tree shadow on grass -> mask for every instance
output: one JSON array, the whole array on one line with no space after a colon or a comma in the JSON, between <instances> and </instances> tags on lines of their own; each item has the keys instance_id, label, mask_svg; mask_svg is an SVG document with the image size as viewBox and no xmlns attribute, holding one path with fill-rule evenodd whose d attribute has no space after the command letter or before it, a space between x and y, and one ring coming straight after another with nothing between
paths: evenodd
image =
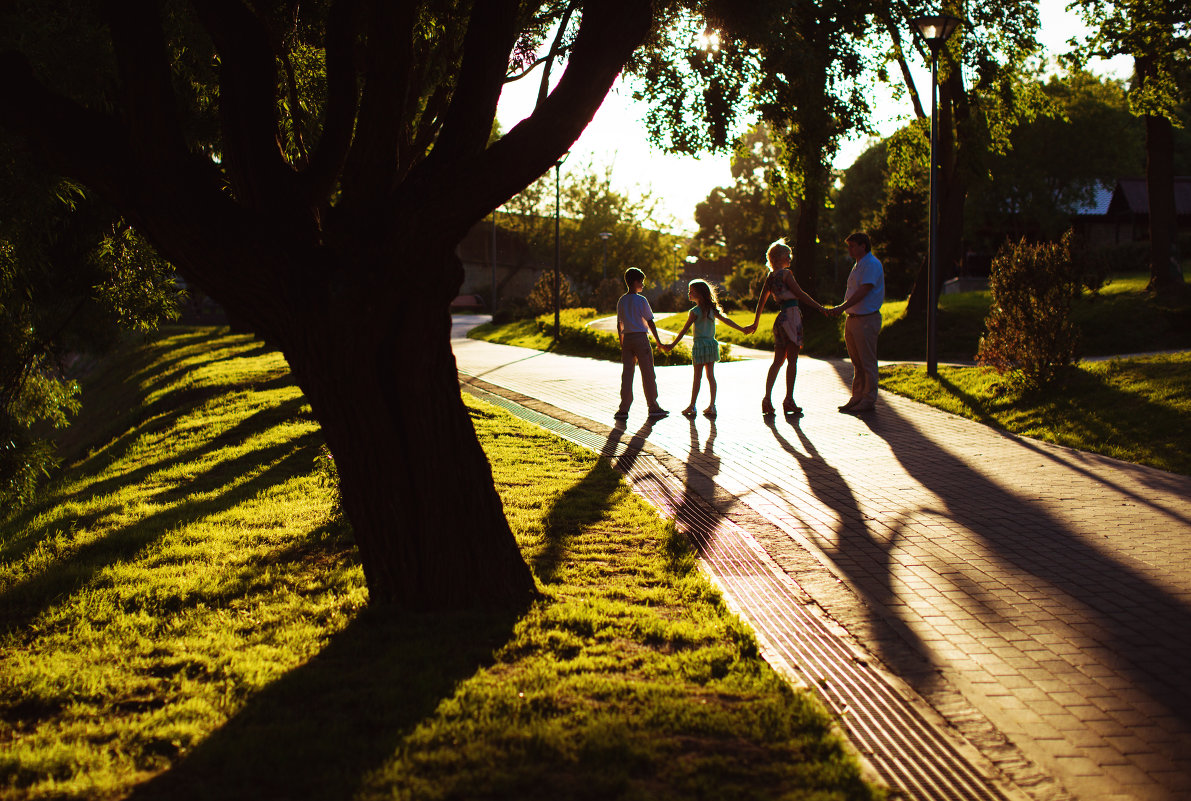
<instances>
[{"instance_id":1,"label":"tree shadow on grass","mask_svg":"<svg viewBox=\"0 0 1191 801\"><path fill-rule=\"evenodd\" d=\"M367 779L398 752L402 741L446 699L451 697L458 684L492 661L492 654L508 640L523 609L469 614L412 615L381 608L366 609L314 657L252 697L234 717L166 771L137 788L128 798L138 801L162 799L350 799Z\"/></svg>"},{"instance_id":2,"label":"tree shadow on grass","mask_svg":"<svg viewBox=\"0 0 1191 801\"><path fill-rule=\"evenodd\" d=\"M227 489L201 501L168 508L144 518L130 526L113 531L68 553L64 558L54 560L45 568L7 587L0 595L0 631L15 631L26 627L51 606L74 595L113 563L134 559L145 548L182 523L197 520L229 510L292 476L308 472L321 442L321 436L314 431L293 439L245 453L220 465L217 471ZM269 465L252 479L236 484L237 478L258 465Z\"/></svg>"},{"instance_id":3,"label":"tree shadow on grass","mask_svg":"<svg viewBox=\"0 0 1191 801\"><path fill-rule=\"evenodd\" d=\"M599 457L582 479L555 499L545 514L544 546L530 559L531 567L539 579L544 582L552 581L558 566L567 553L567 544L581 529L602 519L613 505L613 496L620 486L620 475L617 471L627 472L642 450L654 423L648 421L625 441L626 432L618 426L612 429L600 451Z\"/></svg>"},{"instance_id":4,"label":"tree shadow on grass","mask_svg":"<svg viewBox=\"0 0 1191 801\"><path fill-rule=\"evenodd\" d=\"M1081 430L1077 437L1085 441L1102 441L1128 439L1129 431L1118 426L1116 420L1122 416L1147 419L1157 429L1176 433L1186 427L1185 416L1165 405L1151 402L1133 393L1122 391L1111 386L1099 376L1082 373L1079 379L1096 385L1089 392L1097 398L1107 400L1098 405L1100 411L1075 403L1068 403L1067 408L1054 412L1065 416L1070 430L1077 424ZM987 410L983 401L941 375L936 379L945 390L961 401L979 422L999 431L1036 455L1058 462L1088 478L1125 495L1132 500L1170 515L1174 521L1183 525L1191 525L1191 519L1171 509L1154 498L1141 495L1107 479L1102 470L1095 472L1081 465L1089 459L1088 453L1073 449L1061 460L1052 450L1040 446L1034 440L1008 432ZM1116 469L1149 488L1163 492L1185 492L1185 479L1176 475L1169 476L1154 469L1122 461ZM1172 449L1184 448L1187 443L1176 437L1165 447Z\"/></svg>"}]
</instances>

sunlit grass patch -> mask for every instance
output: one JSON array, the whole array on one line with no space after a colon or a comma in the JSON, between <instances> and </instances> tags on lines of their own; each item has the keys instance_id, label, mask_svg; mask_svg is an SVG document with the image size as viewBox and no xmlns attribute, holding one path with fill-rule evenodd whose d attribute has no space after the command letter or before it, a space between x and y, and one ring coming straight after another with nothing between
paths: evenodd
<instances>
[{"instance_id":1,"label":"sunlit grass patch","mask_svg":"<svg viewBox=\"0 0 1191 801\"><path fill-rule=\"evenodd\" d=\"M818 702L786 686L760 658L751 631L729 612L697 567L686 539L634 495L605 461L482 402L467 401L515 534L543 594L529 610L419 615L365 607L367 594L346 523L337 517L332 485L317 466L322 438L277 354L222 330L178 330L152 345L131 349L90 383L93 441L73 433L76 458L41 502L0 527L0 798L328 798L872 798Z\"/></svg>"},{"instance_id":2,"label":"sunlit grass patch","mask_svg":"<svg viewBox=\"0 0 1191 801\"><path fill-rule=\"evenodd\" d=\"M940 367L938 380L928 377L923 367L903 366L881 367L881 387L942 409L1016 433L1061 445L1184 474L1191 474L1191 353L1081 363L1063 382L1034 394L1019 390L1009 378L985 369Z\"/></svg>"}]
</instances>

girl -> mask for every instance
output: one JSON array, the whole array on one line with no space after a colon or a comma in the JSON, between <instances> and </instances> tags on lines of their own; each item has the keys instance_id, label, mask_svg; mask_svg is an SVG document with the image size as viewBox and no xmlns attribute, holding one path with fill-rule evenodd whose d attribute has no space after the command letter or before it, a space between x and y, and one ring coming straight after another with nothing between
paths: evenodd
<instances>
[{"instance_id":1,"label":"girl","mask_svg":"<svg viewBox=\"0 0 1191 801\"><path fill-rule=\"evenodd\" d=\"M770 271L758 301L754 322L745 328L745 332L751 334L757 329L762 311L771 294L783 306L774 323L774 360L768 372L761 412L767 416L776 413L770 398L772 389L783 362L787 364L785 397L782 406L786 415L802 415L802 409L795 404L793 397L797 368L797 359L803 343L803 328L799 300L825 314L824 308L799 287L790 268L792 261L792 249L784 242L779 240L771 244L767 252L767 265Z\"/></svg>"},{"instance_id":2,"label":"girl","mask_svg":"<svg viewBox=\"0 0 1191 801\"><path fill-rule=\"evenodd\" d=\"M694 341L692 347L694 373L690 405L682 411L683 416L694 417L703 372L706 372L710 393L710 404L703 412L708 418L716 416L715 405L717 386L714 374L714 363L718 361L719 344L715 339L716 319L743 333L745 329L724 315L718 303L714 289L705 280L697 279L688 282L688 298L697 304L689 312L686 323L670 345L662 346L669 353L690 328L694 325Z\"/></svg>"}]
</instances>

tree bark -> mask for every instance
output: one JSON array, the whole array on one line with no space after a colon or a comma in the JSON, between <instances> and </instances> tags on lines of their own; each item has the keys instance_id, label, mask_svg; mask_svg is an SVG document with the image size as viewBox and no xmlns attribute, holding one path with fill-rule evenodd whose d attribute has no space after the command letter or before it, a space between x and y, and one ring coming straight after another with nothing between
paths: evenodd
<instances>
[{"instance_id":1,"label":"tree bark","mask_svg":"<svg viewBox=\"0 0 1191 801\"><path fill-rule=\"evenodd\" d=\"M940 82L938 110L939 116L938 149L942 165L939 192L939 211L938 216L936 298L940 296L943 282L963 260L963 231L966 207L967 172L962 166L964 134L970 122L970 112L966 99L966 92L958 69L953 69L946 79ZM929 276L926 262L916 279L907 304L907 316L924 316L927 311Z\"/></svg>"},{"instance_id":2,"label":"tree bark","mask_svg":"<svg viewBox=\"0 0 1191 801\"><path fill-rule=\"evenodd\" d=\"M1181 282L1181 277L1175 266L1173 258L1174 229L1176 218L1173 175L1173 137L1171 120L1163 116L1146 115L1147 191L1149 210L1150 252L1150 277L1148 288L1152 290L1162 289Z\"/></svg>"},{"instance_id":3,"label":"tree bark","mask_svg":"<svg viewBox=\"0 0 1191 801\"><path fill-rule=\"evenodd\" d=\"M442 303L428 302L415 286L391 299L391 310L364 320L327 317L328 323L302 327L284 347L285 355L320 424L339 471L343 507L353 527L372 601L417 610L524 604L536 594L534 580L519 551L494 488L490 466L480 446L460 394L455 360L450 347L450 314ZM454 270L444 271L441 264L427 264L424 275L462 274L455 257Z\"/></svg>"},{"instance_id":4,"label":"tree bark","mask_svg":"<svg viewBox=\"0 0 1191 801\"><path fill-rule=\"evenodd\" d=\"M174 129L166 45L154 4L111 4L120 66L130 85L114 95L125 104L113 112L109 98L90 108L41 84L24 55L0 52L0 123L24 135L59 170L107 198L193 283L283 354L319 421L339 471L342 502L355 534L372 602L423 610L522 604L536 593L531 572L521 557L463 402L450 343L449 305L464 275L453 249L471 226L547 170L586 128L624 65L653 24L650 0L586 2L566 72L533 113L491 146L487 142L522 11L517 0L490 0L452 23L467 26L458 63L416 64L409 51L415 27L410 4L373 4L365 20L369 47L365 64L355 61L356 3L347 0L332 7L327 29L327 130L312 152L307 172L296 170L278 146L273 53L261 22L241 3L200 4L204 21L220 54L221 162L190 151ZM403 114L425 99L429 108L450 97L444 115L432 114L439 137L430 152L400 153L417 120ZM432 67L454 69L453 80L422 87L417 76Z\"/></svg>"}]
</instances>

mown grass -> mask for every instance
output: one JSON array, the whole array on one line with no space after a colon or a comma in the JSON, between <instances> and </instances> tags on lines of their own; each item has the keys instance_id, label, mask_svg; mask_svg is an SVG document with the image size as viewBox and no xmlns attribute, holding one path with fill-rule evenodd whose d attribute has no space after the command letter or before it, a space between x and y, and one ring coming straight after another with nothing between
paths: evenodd
<instances>
[{"instance_id":1,"label":"mown grass","mask_svg":"<svg viewBox=\"0 0 1191 801\"><path fill-rule=\"evenodd\" d=\"M1096 294L1085 290L1072 307L1072 318L1080 330L1080 353L1084 356L1107 356L1191 348L1191 291L1159 296L1145 290L1149 274L1129 274L1115 277ZM936 317L936 354L941 361L973 362L992 299L988 290L942 295ZM882 309L883 324L879 347L881 359L897 361L924 361L927 353L926 318L906 317L906 300L887 300ZM826 319L814 312L804 313L805 337L803 354L821 358L846 358L842 319ZM475 337L549 351L553 336L533 335L534 323L522 321L504 326L484 326L473 333ZM717 329L718 340L755 349L773 350L772 330L776 311L763 312L757 332L745 336L723 325ZM618 359L620 350L605 347L587 350L568 346L556 350L570 355ZM728 315L742 326L752 322L754 312L736 311ZM671 328L682 324L680 316L663 324ZM658 363L689 363L689 350L685 360ZM553 315L548 316L552 334Z\"/></svg>"},{"instance_id":2,"label":"mown grass","mask_svg":"<svg viewBox=\"0 0 1191 801\"><path fill-rule=\"evenodd\" d=\"M42 501L0 525L0 798L396 798L409 799L763 798L874 799L817 700L784 684L758 656L756 642L697 569L685 540L630 491L605 462L485 404L467 401L513 528L544 595L529 611L410 616L366 607L367 593L346 524L336 517L334 492L320 463L320 433L280 356L224 329L174 329L157 342L125 351L87 384L87 438L76 431L65 447L75 458Z\"/></svg>"},{"instance_id":3,"label":"mown grass","mask_svg":"<svg viewBox=\"0 0 1191 801\"><path fill-rule=\"evenodd\" d=\"M618 336L613 332L598 330L588 327L587 323L604 316L591 308L561 309L559 317L559 342L554 342L554 314L550 313L497 325L490 323L481 325L469 331L468 336L486 341L567 355L619 362L622 356ZM654 349L654 360L657 365L688 365L693 362L689 345L691 340L689 335L670 353ZM664 343L673 338L666 335L664 326L669 323L675 334L683 321L677 317L658 326ZM733 361L729 347L721 347L721 361ZM732 330L722 326L720 330Z\"/></svg>"},{"instance_id":4,"label":"mown grass","mask_svg":"<svg viewBox=\"0 0 1191 801\"><path fill-rule=\"evenodd\" d=\"M898 365L882 367L880 384L884 389L1017 434L1191 476L1191 353L1080 363L1063 382L1041 391L1026 392L1007 377L986 369L971 367L940 367L938 379L929 377L922 366Z\"/></svg>"}]
</instances>

